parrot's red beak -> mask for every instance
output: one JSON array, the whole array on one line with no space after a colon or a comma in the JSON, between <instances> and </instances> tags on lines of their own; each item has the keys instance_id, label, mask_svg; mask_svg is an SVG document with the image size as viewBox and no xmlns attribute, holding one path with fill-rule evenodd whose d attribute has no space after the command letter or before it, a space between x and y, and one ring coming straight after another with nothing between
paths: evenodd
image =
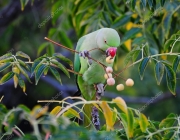
<instances>
[{"instance_id":1,"label":"parrot's red beak","mask_svg":"<svg viewBox=\"0 0 180 140\"><path fill-rule=\"evenodd\" d=\"M107 58L109 56L111 56L113 59L116 54L117 48L113 47L111 47L106 50L106 54Z\"/></svg>"}]
</instances>

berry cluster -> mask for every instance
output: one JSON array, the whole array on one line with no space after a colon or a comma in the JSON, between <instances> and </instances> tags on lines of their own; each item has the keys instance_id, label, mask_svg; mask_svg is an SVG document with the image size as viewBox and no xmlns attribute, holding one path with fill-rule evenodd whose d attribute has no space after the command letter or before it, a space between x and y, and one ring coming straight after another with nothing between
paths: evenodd
<instances>
[{"instance_id":1,"label":"berry cluster","mask_svg":"<svg viewBox=\"0 0 180 140\"><path fill-rule=\"evenodd\" d=\"M106 74L105 72L104 78L107 79L107 85L111 86L115 84L115 79L112 77L112 73L113 71L112 67L107 67L106 70ZM134 81L130 78L128 78L125 83L127 87L128 85L129 87L134 85ZM122 84L118 84L116 87L117 90L120 91L124 90L124 85Z\"/></svg>"}]
</instances>

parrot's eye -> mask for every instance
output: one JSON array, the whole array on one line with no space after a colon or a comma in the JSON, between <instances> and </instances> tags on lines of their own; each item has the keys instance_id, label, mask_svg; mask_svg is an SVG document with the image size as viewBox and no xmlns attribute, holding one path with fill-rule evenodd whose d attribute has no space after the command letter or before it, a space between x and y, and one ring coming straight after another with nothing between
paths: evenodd
<instances>
[{"instance_id":1,"label":"parrot's eye","mask_svg":"<svg viewBox=\"0 0 180 140\"><path fill-rule=\"evenodd\" d=\"M106 39L104 42L106 43Z\"/></svg>"}]
</instances>

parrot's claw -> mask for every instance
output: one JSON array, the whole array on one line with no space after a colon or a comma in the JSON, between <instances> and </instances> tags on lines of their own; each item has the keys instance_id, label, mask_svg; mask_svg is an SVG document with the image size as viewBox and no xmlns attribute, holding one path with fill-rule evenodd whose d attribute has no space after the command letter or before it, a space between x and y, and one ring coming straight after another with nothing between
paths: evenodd
<instances>
[{"instance_id":1,"label":"parrot's claw","mask_svg":"<svg viewBox=\"0 0 180 140\"><path fill-rule=\"evenodd\" d=\"M104 84L101 83L96 85L97 89L97 98L100 99L102 95L103 97L104 93Z\"/></svg>"},{"instance_id":2,"label":"parrot's claw","mask_svg":"<svg viewBox=\"0 0 180 140\"><path fill-rule=\"evenodd\" d=\"M88 60L88 62L91 66L92 62L92 59L89 57L91 57L89 51L86 50L84 51L79 52L79 56L84 58L84 60L87 56Z\"/></svg>"}]
</instances>

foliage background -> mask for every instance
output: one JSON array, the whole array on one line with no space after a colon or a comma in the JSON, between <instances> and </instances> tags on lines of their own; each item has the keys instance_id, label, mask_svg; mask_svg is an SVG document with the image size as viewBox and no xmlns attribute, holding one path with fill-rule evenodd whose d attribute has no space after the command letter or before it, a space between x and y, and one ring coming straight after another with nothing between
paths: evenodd
<instances>
[{"instance_id":1,"label":"foliage background","mask_svg":"<svg viewBox=\"0 0 180 140\"><path fill-rule=\"evenodd\" d=\"M46 52L51 55L55 52L60 52L72 60L73 60L73 54L44 40L45 35L46 36L62 44L71 48L75 48L78 38L88 33L103 27L109 27L117 30L121 38L121 46L118 50L118 54L114 68L118 71L122 69L124 66L125 55L137 45L141 46L147 42L149 47L148 51L152 54L160 53L164 52L164 45L167 39L169 39L171 35L179 31L180 15L180 2L175 0L166 0L161 10L161 5L159 0L156 1L156 8L147 2L146 4L137 0L135 9L130 1L116 0L112 1L106 0L94 0L90 1L86 0L68 0L56 1L52 0L46 1L41 0L37 1L35 0L33 4L29 1L22 12L21 10L21 6L19 1L8 0L0 2L0 55L10 52L22 51L31 56L32 60L42 55ZM164 76L160 86L157 85L154 75L154 64L152 63L147 67L144 78L141 81L138 72L138 66L136 65L124 71L123 76L126 78L131 77L135 82L135 86L128 88L121 92L117 92L115 87L108 87L107 92L104 99L110 100L117 96L123 97L129 106L136 108L140 108L159 93L163 93L142 111L144 113L150 118L156 120L160 120L172 112L178 114L180 113L180 106L178 105L180 100L180 82L177 78L177 95L173 96L169 91ZM63 74L61 74L63 85L61 85L50 75L41 78L41 79L37 86L27 83L27 97L20 88L15 89L12 81L0 86L0 97L4 95L2 102L4 104L9 108L22 104L26 105L31 108L38 104L37 100L51 99L54 96L61 91L62 95L57 98L60 100L68 95L72 95L77 91L75 80L72 73L70 80ZM174 49L176 52L180 52L180 48L178 42ZM168 57L162 56L162 59L172 61L173 57ZM50 111L56 104L54 103L49 105ZM4 75L8 71L4 71L0 76ZM180 77L179 70L176 78ZM52 18L47 18L52 15ZM46 105L42 103L41 106Z\"/></svg>"}]
</instances>

